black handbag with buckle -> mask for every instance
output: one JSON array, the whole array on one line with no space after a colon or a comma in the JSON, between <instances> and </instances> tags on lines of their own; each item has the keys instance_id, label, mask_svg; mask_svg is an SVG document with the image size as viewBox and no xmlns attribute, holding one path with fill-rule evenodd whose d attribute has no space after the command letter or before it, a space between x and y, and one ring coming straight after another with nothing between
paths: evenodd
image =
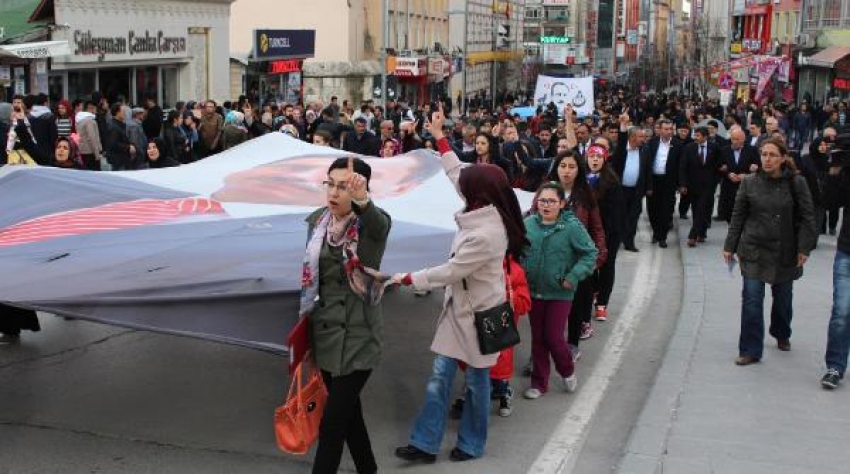
<instances>
[{"instance_id":1,"label":"black handbag with buckle","mask_svg":"<svg viewBox=\"0 0 850 474\"><path fill-rule=\"evenodd\" d=\"M510 299L494 307L480 311L474 311L474 321L480 350L483 355L494 354L520 343L520 337L515 322L513 310ZM472 305L468 295L467 279L463 279L463 287L470 305Z\"/></svg>"}]
</instances>

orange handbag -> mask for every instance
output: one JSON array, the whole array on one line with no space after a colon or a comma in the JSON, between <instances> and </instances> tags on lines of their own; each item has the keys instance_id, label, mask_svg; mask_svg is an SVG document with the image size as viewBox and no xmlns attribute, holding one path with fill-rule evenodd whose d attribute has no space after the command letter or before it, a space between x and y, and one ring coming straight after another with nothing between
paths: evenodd
<instances>
[{"instance_id":1,"label":"orange handbag","mask_svg":"<svg viewBox=\"0 0 850 474\"><path fill-rule=\"evenodd\" d=\"M319 370L314 367L308 354L294 371L286 402L275 410L274 421L276 438L278 446L282 451L292 454L305 454L318 437L320 425L328 394ZM303 385L304 371L306 371L307 382Z\"/></svg>"}]
</instances>

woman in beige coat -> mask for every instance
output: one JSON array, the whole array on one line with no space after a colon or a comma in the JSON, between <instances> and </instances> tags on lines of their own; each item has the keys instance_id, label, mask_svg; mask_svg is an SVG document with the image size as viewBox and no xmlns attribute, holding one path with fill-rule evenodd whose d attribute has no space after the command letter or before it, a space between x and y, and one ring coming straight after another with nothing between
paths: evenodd
<instances>
[{"instance_id":1,"label":"woman in beige coat","mask_svg":"<svg viewBox=\"0 0 850 474\"><path fill-rule=\"evenodd\" d=\"M394 275L394 281L423 291L445 286L445 301L431 349L436 353L432 374L428 383L425 403L415 423L407 445L396 450L396 456L409 461L433 462L441 446L455 372L461 363L466 364L466 403L461 420L457 444L449 457L454 461L463 461L483 456L486 442L490 402L489 368L496 363L499 354L483 355L480 350L474 323L474 312L489 309L506 301L503 261L508 253L518 260L527 244L519 203L503 170L493 164L469 165L461 163L442 133L444 118L441 110L433 114L431 128L441 154L445 171L465 203L465 208L454 216L459 229L453 242L449 261L442 265L412 273Z\"/></svg>"}]
</instances>

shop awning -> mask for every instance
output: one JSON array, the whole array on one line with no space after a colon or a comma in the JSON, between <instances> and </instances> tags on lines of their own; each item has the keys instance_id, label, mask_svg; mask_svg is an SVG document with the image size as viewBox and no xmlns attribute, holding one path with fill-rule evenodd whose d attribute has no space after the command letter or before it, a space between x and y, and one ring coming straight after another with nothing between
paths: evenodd
<instances>
[{"instance_id":1,"label":"shop awning","mask_svg":"<svg viewBox=\"0 0 850 474\"><path fill-rule=\"evenodd\" d=\"M37 59L60 56L69 55L71 52L68 41L46 41L42 42L36 42L5 45L0 45L0 56L15 57L25 59Z\"/></svg>"},{"instance_id":2,"label":"shop awning","mask_svg":"<svg viewBox=\"0 0 850 474\"><path fill-rule=\"evenodd\" d=\"M805 64L809 66L827 68L833 68L836 62L837 62L846 56L850 55L850 47L842 46L831 46L816 54L807 58L806 59Z\"/></svg>"}]
</instances>

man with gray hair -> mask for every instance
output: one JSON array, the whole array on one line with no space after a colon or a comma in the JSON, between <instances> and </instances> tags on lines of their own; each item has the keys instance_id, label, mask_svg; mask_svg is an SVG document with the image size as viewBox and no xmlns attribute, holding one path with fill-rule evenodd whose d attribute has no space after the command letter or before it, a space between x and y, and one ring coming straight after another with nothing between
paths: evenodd
<instances>
[{"instance_id":1,"label":"man with gray hair","mask_svg":"<svg viewBox=\"0 0 850 474\"><path fill-rule=\"evenodd\" d=\"M758 152L755 148L746 144L746 135L741 127L736 126L730 129L730 145L723 147L720 151L720 173L722 177L720 195L718 203L718 218L730 223L736 195L741 182L746 175L755 172L759 169L760 159Z\"/></svg>"},{"instance_id":2,"label":"man with gray hair","mask_svg":"<svg viewBox=\"0 0 850 474\"><path fill-rule=\"evenodd\" d=\"M627 111L620 116L620 130L617 149L613 158L614 169L621 178L623 194L623 201L625 205L625 221L623 231L623 242L625 251L638 252L635 242L638 222L642 210L643 196L652 194L651 167L649 154L644 146L646 139L645 129L630 125L630 118Z\"/></svg>"}]
</instances>

